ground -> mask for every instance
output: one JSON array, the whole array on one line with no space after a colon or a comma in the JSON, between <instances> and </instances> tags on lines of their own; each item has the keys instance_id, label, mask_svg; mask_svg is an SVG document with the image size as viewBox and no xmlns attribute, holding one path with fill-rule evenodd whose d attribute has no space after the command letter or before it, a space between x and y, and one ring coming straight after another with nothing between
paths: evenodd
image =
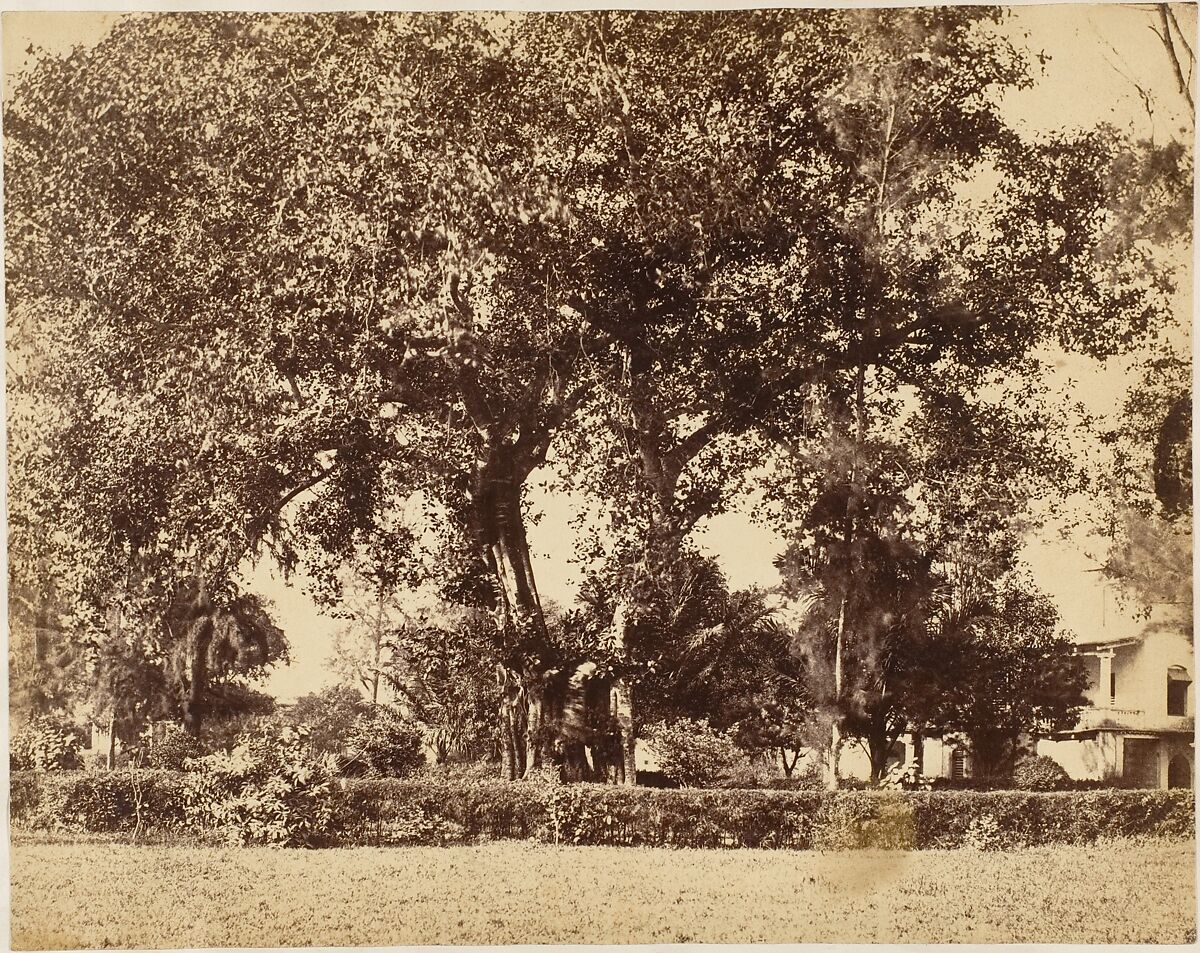
<instances>
[{"instance_id":1,"label":"ground","mask_svg":"<svg viewBox=\"0 0 1200 953\"><path fill-rule=\"evenodd\" d=\"M1117 841L1094 846L1043 848L991 854L968 851L871 851L840 853L552 847L518 843L448 848L352 848L317 851L19 842L12 848L12 942L14 949L104 947L140 948L254 946L677 942L1028 942L1183 943L1195 938L1194 842Z\"/></svg>"}]
</instances>

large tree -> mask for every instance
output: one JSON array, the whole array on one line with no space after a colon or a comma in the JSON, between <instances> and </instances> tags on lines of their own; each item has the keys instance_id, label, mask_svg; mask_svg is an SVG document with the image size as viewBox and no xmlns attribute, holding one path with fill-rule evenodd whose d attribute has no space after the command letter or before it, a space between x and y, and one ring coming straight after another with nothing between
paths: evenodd
<instances>
[{"instance_id":1,"label":"large tree","mask_svg":"<svg viewBox=\"0 0 1200 953\"><path fill-rule=\"evenodd\" d=\"M922 452L911 457L944 521L989 519L1019 511L1033 491L1070 485L1062 432L1043 384L1046 351L1066 347L1104 358L1146 338L1168 313L1169 279L1139 242L1146 234L1124 214L1139 195L1166 207L1189 183L1186 156L1121 140L1112 130L1032 141L1005 123L1001 92L1031 82L1021 57L995 29L997 10L975 9L722 15L690 19L620 14L597 18L583 53L604 63L603 91L585 120L610 128L618 201L592 190L576 213L579 268L596 272L570 306L616 337L611 361L588 365L600 380L572 456L577 484L610 500L612 519L602 542L608 573L623 579L627 626L670 590L686 537L699 522L729 505L730 480L764 458L747 433L783 447L809 484L824 479L803 446L840 428L848 459L878 420L898 421L921 438ZM972 469L974 480L958 483L950 473Z\"/></svg>"},{"instance_id":2,"label":"large tree","mask_svg":"<svg viewBox=\"0 0 1200 953\"><path fill-rule=\"evenodd\" d=\"M1026 144L998 118L998 92L1028 82L1020 57L991 29L993 9L906 11L779 11L678 14L244 16L208 14L126 18L95 48L41 63L16 90L5 119L9 302L34 371L24 382L35 407L14 462L27 488L28 525L65 525L91 556L85 588L94 603L124 597L124 579L152 579L162 605L185 585L220 607L237 599L237 567L260 548L290 567L307 551L351 554L400 495L424 491L469 541L470 560L489 575L505 701L510 777L535 769L547 745L543 714L578 659L565 658L547 630L526 537L522 490L561 432L607 423L608 473L636 474L642 498L623 602L610 631L617 647L698 519L723 506L725 441L754 427L776 434L801 421L812 391L850 375L859 387L913 387L953 425L990 384L1028 371L1031 350L1053 340L1107 354L1152 325L1161 288L1127 232L1107 227L1101 211L1130 190L1113 165L1129 152L1111 133ZM997 172L1001 183L981 202L968 187ZM1168 184L1181 177L1177 162L1153 167Z\"/></svg>"},{"instance_id":3,"label":"large tree","mask_svg":"<svg viewBox=\"0 0 1200 953\"><path fill-rule=\"evenodd\" d=\"M570 410L571 324L548 305L534 263L492 253L510 231L547 232L559 207L523 151L523 124L537 104L512 95L512 67L482 19L449 16L277 17L188 15L124 20L94 49L44 63L23 83L8 111L10 301L29 346L53 354L27 382L60 415L38 419L41 441L60 450L50 460L33 452L19 461L34 485L54 492L30 505L54 524L69 524L119 568L137 559L166 593L186 577L219 602L235 597L230 582L246 555L262 545L287 566L296 562L300 539L334 553L350 551L400 489L425 489L457 513L497 584L494 603L506 639L504 658L527 710L531 767L536 761L544 631L521 515L521 484L545 454L553 424ZM92 592L114 588L100 573Z\"/></svg>"}]
</instances>

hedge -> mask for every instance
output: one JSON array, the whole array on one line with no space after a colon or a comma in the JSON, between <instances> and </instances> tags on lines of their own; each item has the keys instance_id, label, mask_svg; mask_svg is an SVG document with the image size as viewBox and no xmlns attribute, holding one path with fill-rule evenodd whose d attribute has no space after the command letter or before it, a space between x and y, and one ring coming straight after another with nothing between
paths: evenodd
<instances>
[{"instance_id":1,"label":"hedge","mask_svg":"<svg viewBox=\"0 0 1200 953\"><path fill-rule=\"evenodd\" d=\"M1054 792L990 791L926 791L920 792L651 789L607 786L418 779L414 780L347 780L337 794L333 842L350 845L527 839L580 844L817 849L895 848L910 849L980 846L977 834L981 828L1000 832L996 846L1011 847L1090 842L1102 836L1194 836L1194 803L1192 791L1122 790ZM11 816L15 828L132 832L136 823L135 778L141 793L143 830L176 831L185 828L184 775L158 771L136 773L23 772L12 775Z\"/></svg>"},{"instance_id":2,"label":"hedge","mask_svg":"<svg viewBox=\"0 0 1200 953\"><path fill-rule=\"evenodd\" d=\"M137 826L140 812L143 830L180 830L185 823L183 773L161 770L140 770L133 774L127 771L57 772L15 772L10 775L10 821L15 828L97 832L132 832Z\"/></svg>"}]
</instances>

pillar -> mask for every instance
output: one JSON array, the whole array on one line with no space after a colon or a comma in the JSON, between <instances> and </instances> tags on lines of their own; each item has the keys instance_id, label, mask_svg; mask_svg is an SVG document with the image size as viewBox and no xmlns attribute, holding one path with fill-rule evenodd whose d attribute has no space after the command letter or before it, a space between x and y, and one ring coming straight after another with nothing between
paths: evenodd
<instances>
[{"instance_id":1,"label":"pillar","mask_svg":"<svg viewBox=\"0 0 1200 953\"><path fill-rule=\"evenodd\" d=\"M1112 682L1112 668L1113 654L1110 652L1099 656L1100 667L1099 690L1097 694L1097 707L1112 708L1114 699L1111 692Z\"/></svg>"}]
</instances>

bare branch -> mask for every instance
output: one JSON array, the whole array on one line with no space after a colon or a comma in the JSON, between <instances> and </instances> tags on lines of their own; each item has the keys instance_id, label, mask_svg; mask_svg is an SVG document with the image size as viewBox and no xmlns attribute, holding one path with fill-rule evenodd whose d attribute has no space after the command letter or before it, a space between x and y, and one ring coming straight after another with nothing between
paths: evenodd
<instances>
[{"instance_id":1,"label":"bare branch","mask_svg":"<svg viewBox=\"0 0 1200 953\"><path fill-rule=\"evenodd\" d=\"M1190 109L1194 111L1195 107L1190 88L1184 76L1172 38L1169 15L1169 8L1167 4L1158 4L1158 10L1163 32L1158 34L1162 40L1169 57L1180 89Z\"/></svg>"}]
</instances>

